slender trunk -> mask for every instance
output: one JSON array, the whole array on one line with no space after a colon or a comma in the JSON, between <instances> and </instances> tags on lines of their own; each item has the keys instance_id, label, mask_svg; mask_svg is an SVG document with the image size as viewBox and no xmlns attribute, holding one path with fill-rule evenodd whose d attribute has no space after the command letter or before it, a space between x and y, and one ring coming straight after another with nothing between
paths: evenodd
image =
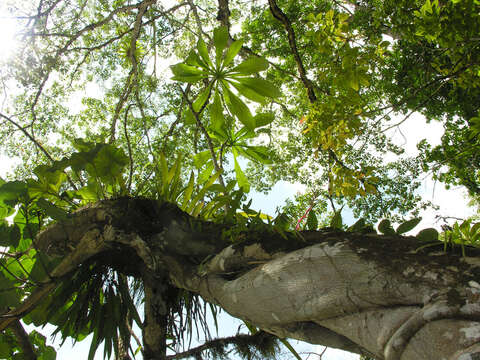
<instances>
[{"instance_id":1,"label":"slender trunk","mask_svg":"<svg viewBox=\"0 0 480 360\"><path fill-rule=\"evenodd\" d=\"M142 333L143 339L143 358L146 360L166 360L168 319L168 286L165 278L159 278L154 276L154 274L145 274L144 279L144 310L145 316Z\"/></svg>"}]
</instances>

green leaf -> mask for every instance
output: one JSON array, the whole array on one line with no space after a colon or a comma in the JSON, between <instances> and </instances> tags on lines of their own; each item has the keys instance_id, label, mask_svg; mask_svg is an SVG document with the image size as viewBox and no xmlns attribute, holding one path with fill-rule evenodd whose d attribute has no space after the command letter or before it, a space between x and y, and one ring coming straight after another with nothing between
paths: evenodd
<instances>
[{"instance_id":1,"label":"green leaf","mask_svg":"<svg viewBox=\"0 0 480 360\"><path fill-rule=\"evenodd\" d=\"M255 132L251 130L244 126L234 134L233 139L235 143L237 143L241 140L244 140L253 138L256 136Z\"/></svg>"},{"instance_id":2,"label":"green leaf","mask_svg":"<svg viewBox=\"0 0 480 360\"><path fill-rule=\"evenodd\" d=\"M206 69L204 70L208 70L208 66L193 49L189 54L187 58L184 63L191 66L196 67L200 67Z\"/></svg>"},{"instance_id":3,"label":"green leaf","mask_svg":"<svg viewBox=\"0 0 480 360\"><path fill-rule=\"evenodd\" d=\"M269 148L263 146L259 146L239 145L235 147L239 154L255 162L266 164L271 164L272 162L270 157Z\"/></svg>"},{"instance_id":4,"label":"green leaf","mask_svg":"<svg viewBox=\"0 0 480 360\"><path fill-rule=\"evenodd\" d=\"M277 98L282 95L281 91L271 82L260 78L236 78L242 85L250 89L263 96L273 98Z\"/></svg>"},{"instance_id":5,"label":"green leaf","mask_svg":"<svg viewBox=\"0 0 480 360\"><path fill-rule=\"evenodd\" d=\"M21 238L21 234L19 226L16 224L9 226L5 223L1 223L3 224L0 224L0 246L17 248L19 244L19 242Z\"/></svg>"},{"instance_id":6,"label":"green leaf","mask_svg":"<svg viewBox=\"0 0 480 360\"><path fill-rule=\"evenodd\" d=\"M160 177L161 185L163 186L167 185L168 187L168 166L167 161L165 156L162 151L158 156L159 162Z\"/></svg>"},{"instance_id":7,"label":"green leaf","mask_svg":"<svg viewBox=\"0 0 480 360\"><path fill-rule=\"evenodd\" d=\"M251 113L249 109L246 104L242 101L234 94L231 91L224 87L225 91L225 98L227 106L234 116L236 116L241 123L251 130L254 130L255 126L255 122Z\"/></svg>"},{"instance_id":8,"label":"green leaf","mask_svg":"<svg viewBox=\"0 0 480 360\"><path fill-rule=\"evenodd\" d=\"M210 150L205 150L195 155L194 156L193 161L196 168L199 169L209 161L211 157Z\"/></svg>"},{"instance_id":9,"label":"green leaf","mask_svg":"<svg viewBox=\"0 0 480 360\"><path fill-rule=\"evenodd\" d=\"M199 54L202 59L209 67L213 67L213 65L211 61L209 56L207 47L205 43L202 38L200 38L197 43L197 50Z\"/></svg>"},{"instance_id":10,"label":"green leaf","mask_svg":"<svg viewBox=\"0 0 480 360\"><path fill-rule=\"evenodd\" d=\"M125 303L126 304L129 311L132 316L133 320L137 323L138 326L141 326L142 322L137 310L137 309L130 295L130 294L126 280L121 279L118 283L118 290L124 304Z\"/></svg>"},{"instance_id":11,"label":"green leaf","mask_svg":"<svg viewBox=\"0 0 480 360\"><path fill-rule=\"evenodd\" d=\"M288 230L290 223L290 218L284 213L279 213L273 221L274 226L277 228L283 229L284 230Z\"/></svg>"},{"instance_id":12,"label":"green leaf","mask_svg":"<svg viewBox=\"0 0 480 360\"><path fill-rule=\"evenodd\" d=\"M197 180L197 184L202 184L207 181L214 170L214 165L212 160L209 160L206 164L206 165L205 169L198 174Z\"/></svg>"},{"instance_id":13,"label":"green leaf","mask_svg":"<svg viewBox=\"0 0 480 360\"><path fill-rule=\"evenodd\" d=\"M209 98L211 90L213 83L211 82L205 89L201 91L197 98L192 105L194 111L198 113Z\"/></svg>"},{"instance_id":14,"label":"green leaf","mask_svg":"<svg viewBox=\"0 0 480 360\"><path fill-rule=\"evenodd\" d=\"M189 181L183 195L182 206L182 207L180 208L185 209L187 205L191 198L192 192L193 194L194 184L194 174L192 170Z\"/></svg>"},{"instance_id":15,"label":"green leaf","mask_svg":"<svg viewBox=\"0 0 480 360\"><path fill-rule=\"evenodd\" d=\"M68 217L68 213L64 210L58 207L52 203L48 201L43 198L39 198L37 201L37 205L40 209L44 210L47 215L53 219L59 221L66 220Z\"/></svg>"},{"instance_id":16,"label":"green leaf","mask_svg":"<svg viewBox=\"0 0 480 360\"><path fill-rule=\"evenodd\" d=\"M396 231L397 234L403 234L411 230L416 227L421 220L421 218L416 218L409 220L399 225Z\"/></svg>"},{"instance_id":17,"label":"green leaf","mask_svg":"<svg viewBox=\"0 0 480 360\"><path fill-rule=\"evenodd\" d=\"M10 307L17 307L20 303L18 296L15 290L14 284L11 280L7 279L4 274L0 272L0 309L4 309Z\"/></svg>"},{"instance_id":18,"label":"green leaf","mask_svg":"<svg viewBox=\"0 0 480 360\"><path fill-rule=\"evenodd\" d=\"M359 91L360 87L359 80L358 76L353 72L348 72L347 75L347 82L350 88L351 88L356 91Z\"/></svg>"},{"instance_id":19,"label":"green leaf","mask_svg":"<svg viewBox=\"0 0 480 360\"><path fill-rule=\"evenodd\" d=\"M204 78L208 77L205 72L196 68L192 66L187 65L183 63L180 63L175 65L170 66L171 70L174 75L171 79L183 82L194 83L203 79Z\"/></svg>"},{"instance_id":20,"label":"green leaf","mask_svg":"<svg viewBox=\"0 0 480 360\"><path fill-rule=\"evenodd\" d=\"M27 195L27 183L20 181L12 181L3 184L0 188L0 201L8 205L13 206L17 204L21 199Z\"/></svg>"},{"instance_id":21,"label":"green leaf","mask_svg":"<svg viewBox=\"0 0 480 360\"><path fill-rule=\"evenodd\" d=\"M262 127L270 124L275 118L274 114L272 113L260 113L255 116L254 115L255 124L255 128Z\"/></svg>"},{"instance_id":22,"label":"green leaf","mask_svg":"<svg viewBox=\"0 0 480 360\"><path fill-rule=\"evenodd\" d=\"M243 42L239 40L232 42L225 55L222 66L225 68L226 67L231 63L240 50L243 44Z\"/></svg>"},{"instance_id":23,"label":"green leaf","mask_svg":"<svg viewBox=\"0 0 480 360\"><path fill-rule=\"evenodd\" d=\"M460 224L459 228L464 238L467 239L469 236L470 230L470 226L471 220L469 219L464 221Z\"/></svg>"},{"instance_id":24,"label":"green leaf","mask_svg":"<svg viewBox=\"0 0 480 360\"><path fill-rule=\"evenodd\" d=\"M364 218L361 218L358 220L352 225L347 229L347 231L352 232L361 232L361 231L365 226L366 225L365 220Z\"/></svg>"},{"instance_id":25,"label":"green leaf","mask_svg":"<svg viewBox=\"0 0 480 360\"><path fill-rule=\"evenodd\" d=\"M47 280L47 273L51 271L59 264L62 259L60 258L53 258L41 252L37 252L35 255L35 261L29 275L29 279L33 280L35 282L39 282Z\"/></svg>"},{"instance_id":26,"label":"green leaf","mask_svg":"<svg viewBox=\"0 0 480 360\"><path fill-rule=\"evenodd\" d=\"M61 185L66 181L67 175L63 171L57 170L53 170L51 167L43 165L35 167L34 172L37 176L40 181L29 183L29 193L43 195L48 193L51 194L57 194L60 190ZM33 187L32 183L35 184Z\"/></svg>"},{"instance_id":27,"label":"green leaf","mask_svg":"<svg viewBox=\"0 0 480 360\"><path fill-rule=\"evenodd\" d=\"M14 351L14 345L9 343L8 340L7 336L4 334L0 334L0 358L2 359L6 359L10 358L10 357Z\"/></svg>"},{"instance_id":28,"label":"green leaf","mask_svg":"<svg viewBox=\"0 0 480 360\"><path fill-rule=\"evenodd\" d=\"M330 226L335 229L342 229L343 223L342 217L341 214L341 209L337 211L336 211L333 216L330 223Z\"/></svg>"},{"instance_id":29,"label":"green leaf","mask_svg":"<svg viewBox=\"0 0 480 360\"><path fill-rule=\"evenodd\" d=\"M221 174L221 170L212 175L208 180L203 186L196 196L194 197L188 207L185 211L190 214L194 211L198 212L203 206L203 201L201 201L204 197L206 193L210 186L212 186Z\"/></svg>"},{"instance_id":30,"label":"green leaf","mask_svg":"<svg viewBox=\"0 0 480 360\"><path fill-rule=\"evenodd\" d=\"M308 215L307 220L307 229L310 230L317 230L318 228L318 220L316 216L315 211L312 209L311 209Z\"/></svg>"},{"instance_id":31,"label":"green leaf","mask_svg":"<svg viewBox=\"0 0 480 360\"><path fill-rule=\"evenodd\" d=\"M98 335L99 331L96 327L94 333L94 334L92 339L88 355L88 360L93 360L97 349L100 344L101 340Z\"/></svg>"},{"instance_id":32,"label":"green leaf","mask_svg":"<svg viewBox=\"0 0 480 360\"><path fill-rule=\"evenodd\" d=\"M222 108L220 97L216 90L213 103L210 105L211 125L212 129L218 134L222 137L222 140L227 140L228 136L226 128L226 124L225 119L223 113L223 106Z\"/></svg>"},{"instance_id":33,"label":"green leaf","mask_svg":"<svg viewBox=\"0 0 480 360\"><path fill-rule=\"evenodd\" d=\"M379 232L380 232L385 235L395 235L395 232L391 224L390 220L386 219L384 219L379 223L378 228Z\"/></svg>"},{"instance_id":34,"label":"green leaf","mask_svg":"<svg viewBox=\"0 0 480 360\"><path fill-rule=\"evenodd\" d=\"M269 65L267 61L264 58L260 57L251 57L246 60L233 68L229 73L234 72L241 73L239 74L245 75L256 74L261 71L263 71L267 69Z\"/></svg>"},{"instance_id":35,"label":"green leaf","mask_svg":"<svg viewBox=\"0 0 480 360\"><path fill-rule=\"evenodd\" d=\"M168 194L167 199L172 202L176 202L177 198L179 194L179 187L181 183L182 158L181 153L177 158L174 164L168 173L168 185L165 190Z\"/></svg>"},{"instance_id":36,"label":"green leaf","mask_svg":"<svg viewBox=\"0 0 480 360\"><path fill-rule=\"evenodd\" d=\"M38 360L56 360L57 354L55 350L52 346L46 346L43 351L38 357Z\"/></svg>"},{"instance_id":37,"label":"green leaf","mask_svg":"<svg viewBox=\"0 0 480 360\"><path fill-rule=\"evenodd\" d=\"M75 138L72 142L73 147L79 151L80 152L89 152L95 148L96 146L96 144L94 142L90 142L85 140L81 138Z\"/></svg>"},{"instance_id":38,"label":"green leaf","mask_svg":"<svg viewBox=\"0 0 480 360\"><path fill-rule=\"evenodd\" d=\"M234 167L238 184L240 188L243 192L248 193L250 190L250 183L249 183L247 178L238 163L236 156L234 154Z\"/></svg>"},{"instance_id":39,"label":"green leaf","mask_svg":"<svg viewBox=\"0 0 480 360\"><path fill-rule=\"evenodd\" d=\"M99 199L99 192L100 190L97 183L93 182L89 182L87 185L79 189L75 192L76 196L77 196L87 202L89 202L94 201Z\"/></svg>"},{"instance_id":40,"label":"green leaf","mask_svg":"<svg viewBox=\"0 0 480 360\"><path fill-rule=\"evenodd\" d=\"M433 228L428 228L420 231L416 236L416 238L422 241L434 241L438 240L438 235L439 235L437 230Z\"/></svg>"},{"instance_id":41,"label":"green leaf","mask_svg":"<svg viewBox=\"0 0 480 360\"><path fill-rule=\"evenodd\" d=\"M229 78L228 82L235 87L239 94L249 99L258 103L265 103L267 98L264 96L255 91L248 87L241 84L241 83L235 81L231 81Z\"/></svg>"},{"instance_id":42,"label":"green leaf","mask_svg":"<svg viewBox=\"0 0 480 360\"><path fill-rule=\"evenodd\" d=\"M93 161L97 174L102 180L107 181L112 179L112 177L116 177L120 175L125 167L129 163L129 158L125 154L122 149L117 148L112 145L108 144L102 147L96 156Z\"/></svg>"},{"instance_id":43,"label":"green leaf","mask_svg":"<svg viewBox=\"0 0 480 360\"><path fill-rule=\"evenodd\" d=\"M13 207L7 206L0 203L0 220L4 219L10 216L15 212L15 208Z\"/></svg>"},{"instance_id":44,"label":"green leaf","mask_svg":"<svg viewBox=\"0 0 480 360\"><path fill-rule=\"evenodd\" d=\"M184 121L185 125L192 125L196 124L196 120L194 115L190 108L187 108L184 113Z\"/></svg>"},{"instance_id":45,"label":"green leaf","mask_svg":"<svg viewBox=\"0 0 480 360\"><path fill-rule=\"evenodd\" d=\"M217 67L219 67L221 58L224 50L227 46L229 37L228 30L227 26L222 26L215 29L214 30L214 34L213 39L216 52L216 61Z\"/></svg>"},{"instance_id":46,"label":"green leaf","mask_svg":"<svg viewBox=\"0 0 480 360\"><path fill-rule=\"evenodd\" d=\"M480 221L479 223L475 223L471 228L470 231L470 235L473 237L479 233L480 231Z\"/></svg>"}]
</instances>

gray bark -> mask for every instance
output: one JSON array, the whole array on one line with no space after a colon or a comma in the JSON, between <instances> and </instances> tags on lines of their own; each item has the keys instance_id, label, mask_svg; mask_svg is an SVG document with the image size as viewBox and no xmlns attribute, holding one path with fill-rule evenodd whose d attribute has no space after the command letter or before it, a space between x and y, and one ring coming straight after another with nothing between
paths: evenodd
<instances>
[{"instance_id":1,"label":"gray bark","mask_svg":"<svg viewBox=\"0 0 480 360\"><path fill-rule=\"evenodd\" d=\"M77 212L69 221L51 226L39 235L37 242L43 251L50 253L68 253L54 273L54 278L66 274L94 255L115 253L115 257L104 256L115 269L139 277L146 271L152 274L151 279L168 277L175 287L187 289L220 306L231 314L273 334L338 348L387 360L450 359L478 359L480 354L480 252L476 249L467 249L467 257L444 253L441 246L416 251L422 244L412 237L386 236L335 231L287 233L286 237L271 227L234 231L236 227L204 222L192 218L170 204L159 204L150 200L126 198L102 202ZM23 307L9 311L13 318L30 310L41 296L33 294ZM0 320L0 330L8 325L8 318ZM132 266L132 259L136 259L138 266Z\"/></svg>"}]
</instances>

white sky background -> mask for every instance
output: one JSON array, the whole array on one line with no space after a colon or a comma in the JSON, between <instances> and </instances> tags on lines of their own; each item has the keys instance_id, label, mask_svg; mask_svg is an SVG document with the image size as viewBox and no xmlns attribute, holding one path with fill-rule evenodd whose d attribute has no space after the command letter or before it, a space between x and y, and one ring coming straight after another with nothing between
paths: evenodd
<instances>
[{"instance_id":1,"label":"white sky background","mask_svg":"<svg viewBox=\"0 0 480 360\"><path fill-rule=\"evenodd\" d=\"M426 200L430 200L441 208L438 212L430 210L422 214L423 220L417 228L435 227L439 228L439 224L435 223L435 214L464 218L474 214L474 210L466 206L466 192L461 188L446 190L443 185L439 183L435 184L430 177L424 179L421 191ZM440 123L434 122L427 124L421 116L412 116L400 126L390 131L397 144L405 146L407 155L414 155L417 151L416 144L425 137L432 144L438 144L444 129ZM253 193L253 208L260 210L274 216L276 208L284 203L286 199L305 189L302 185L283 182L278 182L268 196L258 193ZM0 2L0 76L2 71L1 63L6 60L15 47L14 35L15 31L15 22L4 17L6 13L4 6ZM90 342L87 338L72 349L68 340L62 348L55 347L58 352L57 359L85 359L88 352ZM358 356L332 349L327 349L321 360L343 360L358 359ZM7 170L15 163L15 159L9 159L0 153L0 176L4 175ZM312 347L305 344L297 345L292 339L291 343L300 351L312 351L320 354L324 348L317 346ZM220 325L221 329L228 328L234 332L239 324L231 320L223 320ZM0 109L4 108L2 102L4 98L3 89L0 89ZM95 359L103 359L103 350L101 346ZM311 355L308 360L318 360L319 356ZM352 223L354 219L345 219L347 223Z\"/></svg>"}]
</instances>

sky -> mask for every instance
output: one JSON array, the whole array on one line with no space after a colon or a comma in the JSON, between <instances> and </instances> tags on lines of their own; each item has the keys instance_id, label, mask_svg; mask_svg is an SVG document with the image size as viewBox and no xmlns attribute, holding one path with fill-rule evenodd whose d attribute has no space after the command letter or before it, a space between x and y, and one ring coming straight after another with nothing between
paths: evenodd
<instances>
[{"instance_id":1,"label":"sky","mask_svg":"<svg viewBox=\"0 0 480 360\"><path fill-rule=\"evenodd\" d=\"M421 191L424 198L440 206L440 210L436 212L430 210L423 214L423 221L417 228L435 227L440 228L434 216L438 213L446 216L467 217L474 214L473 209L465 207L466 192L460 188L446 190L442 184L434 182L429 176L423 180ZM391 130L391 134L397 143L405 146L407 155L415 155L417 142L426 137L432 144L438 143L443 132L442 124L433 122L428 125L421 116L412 116L397 128ZM274 216L276 208L284 203L287 198L292 197L298 192L304 191L304 187L299 184L293 184L279 181L268 195L252 192L253 201L252 208ZM1 16L6 12L0 2L0 27L1 41L0 62L5 61L15 46L14 36L15 30L14 22ZM68 340L62 348L58 348L58 338L54 345L58 353L57 359L85 359L89 346L88 338L72 348ZM357 359L359 357L339 350L329 349L322 355L322 360L350 360ZM300 351L322 353L324 347L298 343L292 339L292 344ZM3 176L8 168L15 164L15 159L10 159L0 153L0 176ZM239 325L238 320L224 318L220 326L222 330L229 330L234 332ZM102 359L103 351L98 351L96 359ZM345 219L346 224L353 223L354 218ZM320 357L312 355L308 360L316 360ZM0 110L2 106L3 95L0 95ZM42 333L47 333L53 330L48 328ZM403 134L409 135L405 138ZM0 75L2 70L0 66Z\"/></svg>"}]
</instances>

